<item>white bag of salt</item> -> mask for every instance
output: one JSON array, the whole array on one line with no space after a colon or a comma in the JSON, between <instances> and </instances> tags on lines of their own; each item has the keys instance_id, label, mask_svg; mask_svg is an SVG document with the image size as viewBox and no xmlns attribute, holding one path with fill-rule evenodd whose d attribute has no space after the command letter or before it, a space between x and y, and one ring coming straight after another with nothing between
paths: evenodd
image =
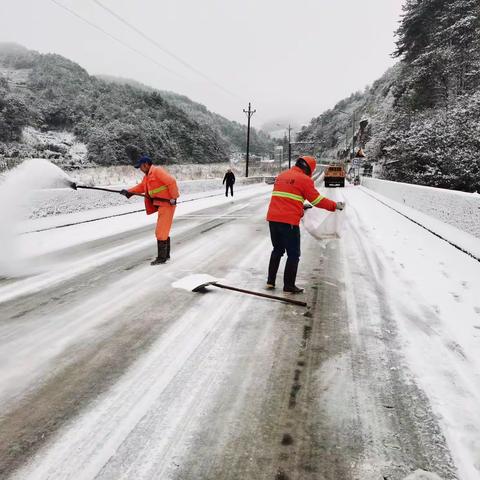
<instances>
[{"instance_id":1,"label":"white bag of salt","mask_svg":"<svg viewBox=\"0 0 480 480\"><path fill-rule=\"evenodd\" d=\"M319 240L333 238L339 238L342 234L344 219L344 211L339 211L331 212L324 209L314 208L316 207L305 210L302 220L303 225L310 235Z\"/></svg>"}]
</instances>

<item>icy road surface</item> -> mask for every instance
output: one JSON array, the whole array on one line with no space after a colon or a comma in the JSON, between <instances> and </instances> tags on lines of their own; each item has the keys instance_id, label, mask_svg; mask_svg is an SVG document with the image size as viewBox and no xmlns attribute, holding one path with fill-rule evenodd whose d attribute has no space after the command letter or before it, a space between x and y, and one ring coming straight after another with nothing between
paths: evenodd
<instances>
[{"instance_id":1,"label":"icy road surface","mask_svg":"<svg viewBox=\"0 0 480 480\"><path fill-rule=\"evenodd\" d=\"M154 251L153 224L141 213L30 236L24 240L44 254L34 262L39 274L0 282L0 477L27 480L65 479L280 480L402 480L420 468L446 479L477 480L480 476L480 295L480 263L396 213L359 188L328 190L326 195L348 202L344 237L319 243L304 232L298 283L306 287L305 299L312 309L296 307L213 288L203 294L172 288L172 283L190 274L205 273L224 278L232 285L262 290L271 246L264 216L271 186L259 186L246 190L232 202L221 197L198 202L197 210L179 206L172 236L172 260L164 266L149 266Z\"/></svg>"}]
</instances>

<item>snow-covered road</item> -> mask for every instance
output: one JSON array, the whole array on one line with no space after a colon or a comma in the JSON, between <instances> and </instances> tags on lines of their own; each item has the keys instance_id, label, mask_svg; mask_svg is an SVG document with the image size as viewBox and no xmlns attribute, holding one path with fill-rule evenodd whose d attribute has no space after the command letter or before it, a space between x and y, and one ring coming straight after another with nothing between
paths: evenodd
<instances>
[{"instance_id":1,"label":"snow-covered road","mask_svg":"<svg viewBox=\"0 0 480 480\"><path fill-rule=\"evenodd\" d=\"M264 217L271 186L253 186L241 192L234 202L218 197L179 207L172 238L172 260L164 266L149 267L154 245L152 220L138 214L26 236L26 248L43 254L33 262L40 273L0 282L0 478L31 479L253 479L400 480L418 468L439 474L442 479L474 480L480 478L480 417L477 413L480 397L480 263L395 212L359 188L328 190L326 194L348 202L343 238L319 242L303 233L299 284L305 285L309 310L213 288L203 295L172 288L172 282L192 273L209 273L241 287L262 290L270 249L268 230Z\"/></svg>"}]
</instances>

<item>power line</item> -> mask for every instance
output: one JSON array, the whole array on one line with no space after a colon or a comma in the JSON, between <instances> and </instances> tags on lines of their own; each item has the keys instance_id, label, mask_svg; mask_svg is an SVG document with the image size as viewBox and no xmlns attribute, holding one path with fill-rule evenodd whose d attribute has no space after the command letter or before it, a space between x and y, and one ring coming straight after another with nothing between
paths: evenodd
<instances>
[{"instance_id":1,"label":"power line","mask_svg":"<svg viewBox=\"0 0 480 480\"><path fill-rule=\"evenodd\" d=\"M170 51L161 45L154 39L149 36L126 20L114 11L104 5L98 0L91 0L96 4L113 16L118 20L124 24L165 53L176 60L184 66L195 73L208 81L226 93L241 100L241 98L236 94L227 89L189 63L184 60L174 53Z\"/></svg>"},{"instance_id":2,"label":"power line","mask_svg":"<svg viewBox=\"0 0 480 480\"><path fill-rule=\"evenodd\" d=\"M56 0L50 0L50 1L86 23L109 37L137 54L143 57L152 62L159 67L169 72L182 79L186 80L183 76L158 62L153 58L146 55L142 52L124 42L120 39L114 36L105 30L77 13Z\"/></svg>"}]
</instances>

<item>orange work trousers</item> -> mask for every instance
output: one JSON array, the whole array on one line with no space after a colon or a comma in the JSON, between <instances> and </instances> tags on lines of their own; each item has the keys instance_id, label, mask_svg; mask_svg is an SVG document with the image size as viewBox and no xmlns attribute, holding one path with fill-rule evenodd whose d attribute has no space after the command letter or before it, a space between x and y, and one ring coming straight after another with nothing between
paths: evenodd
<instances>
[{"instance_id":1,"label":"orange work trousers","mask_svg":"<svg viewBox=\"0 0 480 480\"><path fill-rule=\"evenodd\" d=\"M157 240L166 240L168 239L173 221L173 218L176 207L169 205L162 205L158 207L158 215L155 233Z\"/></svg>"}]
</instances>

